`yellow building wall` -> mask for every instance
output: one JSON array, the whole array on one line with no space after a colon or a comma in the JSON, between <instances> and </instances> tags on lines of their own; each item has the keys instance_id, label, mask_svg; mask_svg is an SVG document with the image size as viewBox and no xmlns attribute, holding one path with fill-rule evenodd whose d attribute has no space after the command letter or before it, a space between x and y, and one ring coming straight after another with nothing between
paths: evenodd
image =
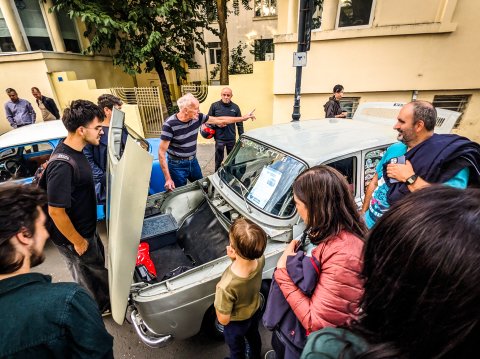
<instances>
[{"instance_id":1,"label":"yellow building wall","mask_svg":"<svg viewBox=\"0 0 480 359\"><path fill-rule=\"evenodd\" d=\"M230 84L228 87L232 88L233 96L232 100L240 107L242 114L246 114L255 108L256 121L248 120L244 122L244 128L246 132L250 129L268 126L272 124L273 95L273 61L265 61L263 62L253 62L253 74L230 75ZM205 101L200 104L200 111L203 113L208 113L211 104L221 99L220 95L221 91L225 86L222 85L218 86L208 86L208 95ZM210 143L214 140L205 140L203 137L199 136L200 143Z\"/></svg>"},{"instance_id":2,"label":"yellow building wall","mask_svg":"<svg viewBox=\"0 0 480 359\"><path fill-rule=\"evenodd\" d=\"M133 87L133 78L113 66L111 58L103 56L84 56L76 54L64 54L38 51L40 52L4 54L0 58L0 72L2 76L2 83L4 88L11 87L15 89L20 97L31 102L37 116L37 122L42 120L41 113L31 93L31 87L38 87L45 96L54 98L61 113L71 100L82 98L96 102L97 96L106 90L97 90L97 87L106 88L118 86ZM12 129L7 120L3 108L0 112L0 134ZM68 81L78 78L80 82L73 85ZM8 95L4 94L4 102L8 101ZM58 78L60 76L64 81L60 82Z\"/></svg>"},{"instance_id":3,"label":"yellow building wall","mask_svg":"<svg viewBox=\"0 0 480 359\"><path fill-rule=\"evenodd\" d=\"M72 100L80 99L89 100L96 103L99 96L106 93L111 93L109 88L100 89L96 87L96 81L92 79L78 80L75 72L69 71L71 72L56 72L51 74L53 87L58 95L58 99L63 108L68 107ZM125 123L135 131L135 132L143 137L144 133L138 108L136 105L123 104L122 109L125 113ZM62 81L57 80L61 77Z\"/></svg>"},{"instance_id":4,"label":"yellow building wall","mask_svg":"<svg viewBox=\"0 0 480 359\"><path fill-rule=\"evenodd\" d=\"M301 120L325 118L325 114L323 105L326 103L331 95L330 93L326 93L322 94L306 94L301 96L300 107ZM368 93L353 93L349 92L344 95L350 97L360 97L359 103L368 102L407 102L411 101L411 93L407 92L390 92ZM276 124L289 122L292 120L292 116L294 100L294 96L289 94L290 95L276 95L275 97L273 109L273 123Z\"/></svg>"},{"instance_id":5,"label":"yellow building wall","mask_svg":"<svg viewBox=\"0 0 480 359\"><path fill-rule=\"evenodd\" d=\"M443 17L442 26L437 23L414 23L419 21L435 20L437 13L444 9L443 4L453 2L445 0L425 0L421 2L410 0L411 8L403 0L400 5L407 10L399 11L400 1L376 1L376 25L370 28L354 29L340 29L328 31L313 31L311 49L307 55L307 66L303 69L302 93L330 92L334 84L342 83L348 91L360 92L367 91L383 91L480 88L480 67L477 60L480 55L480 23L477 18L480 13L480 2L475 0L453 1L456 6L451 19ZM282 76L275 76L274 94L293 93L295 81L295 69L292 65L293 52L296 51L296 34L292 35L283 34L276 38L275 49L276 54L275 73ZM409 22L409 25L387 26L380 26L385 20L388 24L394 21L394 12L400 18L399 22ZM430 9L426 18L413 16L420 8ZM279 16L279 20L285 21L283 16Z\"/></svg>"},{"instance_id":6,"label":"yellow building wall","mask_svg":"<svg viewBox=\"0 0 480 359\"><path fill-rule=\"evenodd\" d=\"M419 91L419 98L433 99L433 95L448 95L461 94L472 95L457 133L470 135L471 139L480 140L479 98L480 94L480 67L477 62L480 55L480 23L477 18L480 13L480 2L476 0L401 0L376 0L372 27L312 31L311 49L307 54L307 66L303 68L301 107L302 118L324 117L323 107L335 84L340 83L345 87L346 96L359 96L362 101L409 101L414 90ZM290 121L293 105L293 95L295 87L295 69L292 65L292 57L297 48L297 33L290 33L292 18L299 16L289 9L298 6L298 0L289 0L279 6L279 35L275 38L274 93L273 119L274 123ZM338 4L338 0L324 0L330 2Z\"/></svg>"}]
</instances>

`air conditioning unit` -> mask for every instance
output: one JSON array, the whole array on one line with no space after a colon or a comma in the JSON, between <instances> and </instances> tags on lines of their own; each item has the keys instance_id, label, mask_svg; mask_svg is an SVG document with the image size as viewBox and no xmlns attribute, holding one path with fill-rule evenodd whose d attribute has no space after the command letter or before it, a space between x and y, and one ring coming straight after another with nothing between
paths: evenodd
<instances>
[{"instance_id":1,"label":"air conditioning unit","mask_svg":"<svg viewBox=\"0 0 480 359\"><path fill-rule=\"evenodd\" d=\"M274 59L274 53L265 53L265 61L273 61Z\"/></svg>"}]
</instances>

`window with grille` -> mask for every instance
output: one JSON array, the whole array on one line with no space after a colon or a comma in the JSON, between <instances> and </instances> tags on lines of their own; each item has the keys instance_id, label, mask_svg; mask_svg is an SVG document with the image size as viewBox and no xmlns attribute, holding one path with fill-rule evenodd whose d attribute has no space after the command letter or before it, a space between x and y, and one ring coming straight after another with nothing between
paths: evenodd
<instances>
[{"instance_id":1,"label":"window with grille","mask_svg":"<svg viewBox=\"0 0 480 359\"><path fill-rule=\"evenodd\" d=\"M209 50L210 64L219 64L221 61L221 47L219 42L209 42L208 45Z\"/></svg>"},{"instance_id":2,"label":"window with grille","mask_svg":"<svg viewBox=\"0 0 480 359\"><path fill-rule=\"evenodd\" d=\"M373 10L375 6L375 0L339 0L338 10L337 17L337 28L349 27L362 26L370 26L373 16Z\"/></svg>"},{"instance_id":3,"label":"window with grille","mask_svg":"<svg viewBox=\"0 0 480 359\"><path fill-rule=\"evenodd\" d=\"M312 24L311 29L314 30L320 29L323 9L323 0L314 0L313 5L312 20Z\"/></svg>"},{"instance_id":4,"label":"window with grille","mask_svg":"<svg viewBox=\"0 0 480 359\"><path fill-rule=\"evenodd\" d=\"M255 18L256 17L264 17L275 16L277 15L276 11L277 4L276 6L277 1L275 0L255 0L254 5Z\"/></svg>"},{"instance_id":5,"label":"window with grille","mask_svg":"<svg viewBox=\"0 0 480 359\"><path fill-rule=\"evenodd\" d=\"M435 95L433 101L433 106L445 109L459 112L462 114L457 120L453 128L458 128L462 118L463 114L466 109L471 96L472 95Z\"/></svg>"},{"instance_id":6,"label":"window with grille","mask_svg":"<svg viewBox=\"0 0 480 359\"><path fill-rule=\"evenodd\" d=\"M254 41L254 52L253 50L254 57L254 61L264 61L273 59L274 49L273 39L260 39Z\"/></svg>"},{"instance_id":7,"label":"window with grille","mask_svg":"<svg viewBox=\"0 0 480 359\"><path fill-rule=\"evenodd\" d=\"M347 115L346 118L352 118L359 104L360 97L344 97L339 101L341 106L342 110L347 111Z\"/></svg>"}]
</instances>

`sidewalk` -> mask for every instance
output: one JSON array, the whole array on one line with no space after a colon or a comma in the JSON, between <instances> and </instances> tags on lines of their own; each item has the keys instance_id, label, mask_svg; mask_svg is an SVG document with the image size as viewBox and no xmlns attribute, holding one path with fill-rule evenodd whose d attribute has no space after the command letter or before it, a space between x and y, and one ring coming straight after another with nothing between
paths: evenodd
<instances>
[{"instance_id":1,"label":"sidewalk","mask_svg":"<svg viewBox=\"0 0 480 359\"><path fill-rule=\"evenodd\" d=\"M207 144L198 144L197 149L197 158L199 163L202 170L203 175L206 176L210 175L214 173L215 165L215 161L214 157L215 153L215 146L212 138L211 143Z\"/></svg>"}]
</instances>

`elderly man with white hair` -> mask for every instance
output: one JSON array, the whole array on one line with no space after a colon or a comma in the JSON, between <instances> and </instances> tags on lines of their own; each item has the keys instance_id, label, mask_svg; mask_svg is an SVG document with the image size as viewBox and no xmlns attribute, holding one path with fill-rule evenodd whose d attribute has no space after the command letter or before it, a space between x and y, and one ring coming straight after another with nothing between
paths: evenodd
<instances>
[{"instance_id":1,"label":"elderly man with white hair","mask_svg":"<svg viewBox=\"0 0 480 359\"><path fill-rule=\"evenodd\" d=\"M251 114L240 117L215 117L206 115L199 112L199 102L192 94L188 93L177 100L177 104L179 108L179 112L169 117L164 123L160 138L161 140L159 148L159 160L165 179L165 189L169 191L186 184L188 179L190 183L203 177L199 164L196 157L198 130L203 123L208 123L222 127L232 123L244 121L255 117ZM168 164L167 162L166 153L168 153Z\"/></svg>"}]
</instances>

